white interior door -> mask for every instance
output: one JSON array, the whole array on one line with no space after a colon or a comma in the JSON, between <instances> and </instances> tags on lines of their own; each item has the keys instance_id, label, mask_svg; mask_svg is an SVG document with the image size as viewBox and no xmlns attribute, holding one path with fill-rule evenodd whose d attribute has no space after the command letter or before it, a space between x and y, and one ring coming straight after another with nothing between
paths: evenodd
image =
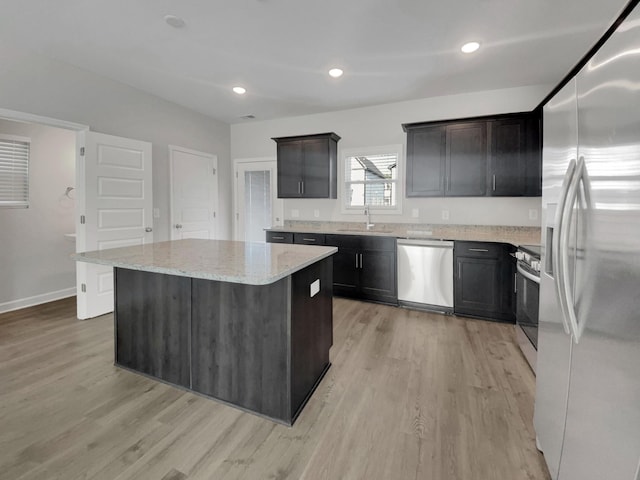
<instances>
[{"instance_id":1,"label":"white interior door","mask_svg":"<svg viewBox=\"0 0 640 480\"><path fill-rule=\"evenodd\" d=\"M283 209L283 201L277 199L276 184L276 160L256 160L252 161L235 161L235 220L236 226L235 231L237 240L253 242L265 242L265 237L264 229L281 224Z\"/></svg>"},{"instance_id":2,"label":"white interior door","mask_svg":"<svg viewBox=\"0 0 640 480\"><path fill-rule=\"evenodd\" d=\"M152 152L151 143L92 132L81 132L78 136L80 152L76 170L77 180L77 199L78 217L76 221L77 252L98 250L149 243L153 241L152 222ZM80 319L92 318L113 311L113 268L77 262L77 314Z\"/></svg>"},{"instance_id":3,"label":"white interior door","mask_svg":"<svg viewBox=\"0 0 640 480\"><path fill-rule=\"evenodd\" d=\"M180 147L170 146L171 182L171 239L195 238L210 239L216 238L216 217L218 184L217 175L217 156Z\"/></svg>"}]
</instances>

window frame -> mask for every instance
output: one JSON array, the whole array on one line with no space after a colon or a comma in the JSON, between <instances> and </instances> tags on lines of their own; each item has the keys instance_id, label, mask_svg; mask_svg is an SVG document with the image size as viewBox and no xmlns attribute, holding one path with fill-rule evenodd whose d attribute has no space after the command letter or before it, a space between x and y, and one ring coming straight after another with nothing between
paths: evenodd
<instances>
[{"instance_id":1,"label":"window frame","mask_svg":"<svg viewBox=\"0 0 640 480\"><path fill-rule=\"evenodd\" d=\"M339 199L341 207L341 213L346 214L357 214L362 215L366 206L350 206L346 204L350 194L347 190L347 186L354 183L374 184L377 183L389 183L389 181L382 180L376 181L347 181L346 177L347 159L351 157L367 156L389 154L395 154L397 158L396 166L397 172L395 181L396 191L396 205L392 206L376 205L370 205L369 210L378 214L402 215L402 200L404 195L403 168L404 164L403 147L401 144L392 144L393 145L376 146L342 149L339 156L338 179L340 184L339 195Z\"/></svg>"},{"instance_id":2,"label":"window frame","mask_svg":"<svg viewBox=\"0 0 640 480\"><path fill-rule=\"evenodd\" d=\"M26 209L30 207L30 195L31 191L30 186L31 162L32 150L32 142L30 137L19 136L10 134L0 133L0 140L20 142L28 144L28 153L26 165L26 182L27 186L26 191L26 197L24 201L6 202L6 203L0 199L0 209L22 208Z\"/></svg>"}]
</instances>

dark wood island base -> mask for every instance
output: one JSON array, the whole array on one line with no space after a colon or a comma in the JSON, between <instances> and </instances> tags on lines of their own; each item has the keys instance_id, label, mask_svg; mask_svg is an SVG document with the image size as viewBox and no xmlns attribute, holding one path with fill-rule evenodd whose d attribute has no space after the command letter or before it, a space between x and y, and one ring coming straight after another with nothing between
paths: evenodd
<instances>
[{"instance_id":1,"label":"dark wood island base","mask_svg":"<svg viewBox=\"0 0 640 480\"><path fill-rule=\"evenodd\" d=\"M286 277L266 285L255 285L203 279L115 267L115 364L227 403L287 425L292 425L330 365L329 351L333 341L332 298L332 257L327 257Z\"/></svg>"}]
</instances>

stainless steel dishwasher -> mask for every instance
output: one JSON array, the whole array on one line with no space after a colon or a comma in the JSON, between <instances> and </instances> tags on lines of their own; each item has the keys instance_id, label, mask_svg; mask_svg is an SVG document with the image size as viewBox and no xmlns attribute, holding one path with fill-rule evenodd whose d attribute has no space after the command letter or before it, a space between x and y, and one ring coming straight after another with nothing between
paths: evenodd
<instances>
[{"instance_id":1,"label":"stainless steel dishwasher","mask_svg":"<svg viewBox=\"0 0 640 480\"><path fill-rule=\"evenodd\" d=\"M450 241L401 239L397 240L398 295L399 305L421 309L433 310L452 314L454 301L453 288L453 254L454 242Z\"/></svg>"}]
</instances>

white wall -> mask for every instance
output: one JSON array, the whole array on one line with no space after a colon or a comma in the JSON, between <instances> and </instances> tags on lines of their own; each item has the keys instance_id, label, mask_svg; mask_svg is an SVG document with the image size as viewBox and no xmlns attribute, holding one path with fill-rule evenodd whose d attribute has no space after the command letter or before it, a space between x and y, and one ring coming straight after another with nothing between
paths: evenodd
<instances>
[{"instance_id":1,"label":"white wall","mask_svg":"<svg viewBox=\"0 0 640 480\"><path fill-rule=\"evenodd\" d=\"M160 209L161 217L154 220L155 240L166 240L170 238L169 225L169 163L168 144L177 145L217 155L220 193L218 220L218 228L221 238L230 238L231 226L231 181L232 169L230 163L230 129L228 125L131 87L54 60L5 44L0 44L0 108L8 109L88 125L93 131L148 141L153 144L153 184L154 207Z\"/></svg>"},{"instance_id":2,"label":"white wall","mask_svg":"<svg viewBox=\"0 0 640 480\"><path fill-rule=\"evenodd\" d=\"M74 233L74 200L64 195L66 188L75 184L75 132L49 127L0 120L0 134L18 135L31 138L30 161L30 208L0 208L0 311L22 305L7 303L45 295L43 299L35 299L35 303L50 299L47 295L57 291L53 298L75 294L75 263L68 256L75 251L75 241L65 238L64 233Z\"/></svg>"},{"instance_id":3,"label":"white wall","mask_svg":"<svg viewBox=\"0 0 640 480\"><path fill-rule=\"evenodd\" d=\"M233 159L276 156L276 146L271 137L320 133L333 131L342 137L338 144L339 158L342 150L360 147L402 144L406 153L406 136L400 124L524 111L531 111L550 90L551 86L533 86L417 100L335 112L257 122L236 124L231 126L231 155ZM402 215L373 215L373 222L399 222L539 226L541 198L440 198L408 199L404 198ZM338 200L285 200L285 219L337 221L364 221L364 215L342 214L340 206L340 187ZM449 220L442 220L442 210L449 210ZM529 210L535 210L538 219L529 219ZM410 215L415 207L419 210L419 218L414 218ZM299 210L299 218L293 218L292 210ZM314 217L314 210L319 210L320 217Z\"/></svg>"}]
</instances>

